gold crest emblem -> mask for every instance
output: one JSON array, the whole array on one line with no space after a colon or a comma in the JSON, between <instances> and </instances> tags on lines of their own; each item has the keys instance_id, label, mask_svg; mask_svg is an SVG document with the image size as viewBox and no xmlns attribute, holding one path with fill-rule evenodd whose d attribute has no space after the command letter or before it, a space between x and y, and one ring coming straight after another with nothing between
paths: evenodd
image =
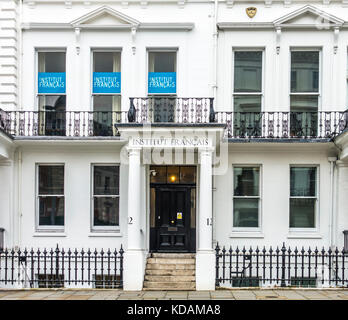
<instances>
[{"instance_id":1,"label":"gold crest emblem","mask_svg":"<svg viewBox=\"0 0 348 320\"><path fill-rule=\"evenodd\" d=\"M246 7L246 12L249 18L252 18L256 15L257 9L256 7L248 7L247 9Z\"/></svg>"}]
</instances>

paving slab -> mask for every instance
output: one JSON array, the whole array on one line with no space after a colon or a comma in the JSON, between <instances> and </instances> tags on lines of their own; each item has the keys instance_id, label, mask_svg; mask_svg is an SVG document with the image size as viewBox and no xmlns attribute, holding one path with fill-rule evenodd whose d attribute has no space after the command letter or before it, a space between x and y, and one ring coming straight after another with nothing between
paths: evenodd
<instances>
[{"instance_id":1,"label":"paving slab","mask_svg":"<svg viewBox=\"0 0 348 320\"><path fill-rule=\"evenodd\" d=\"M253 289L204 291L124 291L119 289L111 290L76 290L70 289L66 290L62 289L55 289L39 290L36 289L32 290L0 290L0 300L236 300L322 300L348 300L348 289L341 290L311 289L265 289L257 290Z\"/></svg>"},{"instance_id":2,"label":"paving slab","mask_svg":"<svg viewBox=\"0 0 348 320\"><path fill-rule=\"evenodd\" d=\"M231 298L233 297L232 292L226 291L227 292L222 292L216 291L218 292L211 292L211 297L214 298Z\"/></svg>"},{"instance_id":3,"label":"paving slab","mask_svg":"<svg viewBox=\"0 0 348 320\"><path fill-rule=\"evenodd\" d=\"M311 300L324 299L326 299L324 300L331 299L320 291L311 291L304 290L300 291L297 291L306 298Z\"/></svg>"},{"instance_id":4,"label":"paving slab","mask_svg":"<svg viewBox=\"0 0 348 320\"><path fill-rule=\"evenodd\" d=\"M87 300L91 297L93 296L91 295L72 295L68 297L67 296L66 300Z\"/></svg>"},{"instance_id":5,"label":"paving slab","mask_svg":"<svg viewBox=\"0 0 348 320\"><path fill-rule=\"evenodd\" d=\"M280 291L275 291L280 297L284 297L285 299L294 300L306 300L306 298L302 295L299 293L295 291L279 290Z\"/></svg>"}]
</instances>

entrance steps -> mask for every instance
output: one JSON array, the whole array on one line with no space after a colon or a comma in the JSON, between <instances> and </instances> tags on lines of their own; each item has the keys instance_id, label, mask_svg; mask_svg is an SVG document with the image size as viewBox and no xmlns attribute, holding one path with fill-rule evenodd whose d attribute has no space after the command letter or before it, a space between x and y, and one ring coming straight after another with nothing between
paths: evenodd
<instances>
[{"instance_id":1,"label":"entrance steps","mask_svg":"<svg viewBox=\"0 0 348 320\"><path fill-rule=\"evenodd\" d=\"M196 281L195 274L195 254L183 253L151 253L147 260L144 284L144 290L195 290L196 287L195 282Z\"/></svg>"}]
</instances>

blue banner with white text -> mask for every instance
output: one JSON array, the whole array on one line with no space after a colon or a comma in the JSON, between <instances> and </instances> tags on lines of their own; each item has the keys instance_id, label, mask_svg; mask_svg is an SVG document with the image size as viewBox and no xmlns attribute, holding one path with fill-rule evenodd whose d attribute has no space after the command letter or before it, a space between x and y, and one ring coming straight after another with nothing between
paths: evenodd
<instances>
[{"instance_id":1,"label":"blue banner with white text","mask_svg":"<svg viewBox=\"0 0 348 320\"><path fill-rule=\"evenodd\" d=\"M94 72L93 75L93 93L113 94L117 94L121 93L121 72Z\"/></svg>"},{"instance_id":2,"label":"blue banner with white text","mask_svg":"<svg viewBox=\"0 0 348 320\"><path fill-rule=\"evenodd\" d=\"M148 93L154 93L165 94L176 93L176 72L149 72L148 79Z\"/></svg>"},{"instance_id":3,"label":"blue banner with white text","mask_svg":"<svg viewBox=\"0 0 348 320\"><path fill-rule=\"evenodd\" d=\"M39 72L38 75L38 93L45 94L62 94L66 93L66 75L63 71L62 73L54 72L49 73L47 72Z\"/></svg>"}]
</instances>

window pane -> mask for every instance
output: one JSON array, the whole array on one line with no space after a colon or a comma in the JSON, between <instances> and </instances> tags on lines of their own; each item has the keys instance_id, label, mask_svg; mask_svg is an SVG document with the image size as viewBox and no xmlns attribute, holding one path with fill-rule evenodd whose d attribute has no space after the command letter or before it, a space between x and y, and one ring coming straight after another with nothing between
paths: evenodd
<instances>
[{"instance_id":1,"label":"window pane","mask_svg":"<svg viewBox=\"0 0 348 320\"><path fill-rule=\"evenodd\" d=\"M309 136L316 137L318 132L318 96L291 96L291 105L290 109L291 111L290 118L291 132L291 136L296 136L300 137L305 136Z\"/></svg>"},{"instance_id":2,"label":"window pane","mask_svg":"<svg viewBox=\"0 0 348 320\"><path fill-rule=\"evenodd\" d=\"M39 66L38 71L41 72L65 72L66 67L65 63L66 57L65 59L66 53L64 52L38 52L38 56Z\"/></svg>"},{"instance_id":3,"label":"window pane","mask_svg":"<svg viewBox=\"0 0 348 320\"><path fill-rule=\"evenodd\" d=\"M66 133L66 96L53 96L49 95L45 96L40 95L39 98L39 132L40 135L53 136L51 135L64 136Z\"/></svg>"},{"instance_id":4,"label":"window pane","mask_svg":"<svg viewBox=\"0 0 348 320\"><path fill-rule=\"evenodd\" d=\"M234 111L237 112L257 112L257 113L261 112L261 96L259 95L252 95L254 96L248 95L234 95Z\"/></svg>"},{"instance_id":5,"label":"window pane","mask_svg":"<svg viewBox=\"0 0 348 320\"><path fill-rule=\"evenodd\" d=\"M233 204L234 202L233 224L234 227L258 227L258 223L259 201L258 199L234 199Z\"/></svg>"},{"instance_id":6,"label":"window pane","mask_svg":"<svg viewBox=\"0 0 348 320\"><path fill-rule=\"evenodd\" d=\"M305 96L301 95L302 96L295 95L291 95L290 98L290 111L293 112L317 112L318 110L318 96L306 95Z\"/></svg>"},{"instance_id":7,"label":"window pane","mask_svg":"<svg viewBox=\"0 0 348 320\"><path fill-rule=\"evenodd\" d=\"M95 52L93 53L94 63L94 72L121 72L120 68L120 64L121 56L120 52Z\"/></svg>"},{"instance_id":8,"label":"window pane","mask_svg":"<svg viewBox=\"0 0 348 320\"><path fill-rule=\"evenodd\" d=\"M153 173L151 173L150 180L151 183L166 183L167 181L167 167L163 166L151 166L150 169Z\"/></svg>"},{"instance_id":9,"label":"window pane","mask_svg":"<svg viewBox=\"0 0 348 320\"><path fill-rule=\"evenodd\" d=\"M113 124L120 121L120 114L119 114L121 102L121 96L101 95L94 95L93 98L93 111L94 109L93 118L93 122L94 132L93 130L95 136L112 136L115 130Z\"/></svg>"},{"instance_id":10,"label":"window pane","mask_svg":"<svg viewBox=\"0 0 348 320\"><path fill-rule=\"evenodd\" d=\"M149 72L176 72L176 52L149 52Z\"/></svg>"},{"instance_id":11,"label":"window pane","mask_svg":"<svg viewBox=\"0 0 348 320\"><path fill-rule=\"evenodd\" d=\"M119 166L94 166L94 195L119 195Z\"/></svg>"},{"instance_id":12,"label":"window pane","mask_svg":"<svg viewBox=\"0 0 348 320\"><path fill-rule=\"evenodd\" d=\"M55 197L50 196L48 197L39 197L39 226L64 226L64 197Z\"/></svg>"},{"instance_id":13,"label":"window pane","mask_svg":"<svg viewBox=\"0 0 348 320\"><path fill-rule=\"evenodd\" d=\"M195 167L184 166L180 167L180 183L195 183L196 181L196 167Z\"/></svg>"},{"instance_id":14,"label":"window pane","mask_svg":"<svg viewBox=\"0 0 348 320\"><path fill-rule=\"evenodd\" d=\"M39 98L39 107L40 111L50 111L61 112L65 114L66 106L66 97L65 95L61 96L51 95L45 95L47 96L40 95Z\"/></svg>"},{"instance_id":15,"label":"window pane","mask_svg":"<svg viewBox=\"0 0 348 320\"><path fill-rule=\"evenodd\" d=\"M64 166L39 166L39 195L64 195Z\"/></svg>"},{"instance_id":16,"label":"window pane","mask_svg":"<svg viewBox=\"0 0 348 320\"><path fill-rule=\"evenodd\" d=\"M234 170L234 196L258 196L259 194L259 168L251 168L247 167L243 168L239 168L235 167Z\"/></svg>"},{"instance_id":17,"label":"window pane","mask_svg":"<svg viewBox=\"0 0 348 320\"><path fill-rule=\"evenodd\" d=\"M260 51L256 52L248 51L245 52L237 51L234 54L234 92L261 92L262 88L262 52Z\"/></svg>"},{"instance_id":18,"label":"window pane","mask_svg":"<svg viewBox=\"0 0 348 320\"><path fill-rule=\"evenodd\" d=\"M296 199L292 198L290 201L290 228L315 228L315 207L316 199L308 199L300 198Z\"/></svg>"},{"instance_id":19,"label":"window pane","mask_svg":"<svg viewBox=\"0 0 348 320\"><path fill-rule=\"evenodd\" d=\"M179 167L175 166L168 166L167 169L167 183L179 183Z\"/></svg>"},{"instance_id":20,"label":"window pane","mask_svg":"<svg viewBox=\"0 0 348 320\"><path fill-rule=\"evenodd\" d=\"M119 198L103 197L94 197L94 226L119 226Z\"/></svg>"},{"instance_id":21,"label":"window pane","mask_svg":"<svg viewBox=\"0 0 348 320\"><path fill-rule=\"evenodd\" d=\"M303 167L291 167L290 170L290 195L293 197L297 197L301 196L306 197L316 197L316 167L309 168Z\"/></svg>"},{"instance_id":22,"label":"window pane","mask_svg":"<svg viewBox=\"0 0 348 320\"><path fill-rule=\"evenodd\" d=\"M319 51L291 51L291 92L318 92L319 88Z\"/></svg>"}]
</instances>

